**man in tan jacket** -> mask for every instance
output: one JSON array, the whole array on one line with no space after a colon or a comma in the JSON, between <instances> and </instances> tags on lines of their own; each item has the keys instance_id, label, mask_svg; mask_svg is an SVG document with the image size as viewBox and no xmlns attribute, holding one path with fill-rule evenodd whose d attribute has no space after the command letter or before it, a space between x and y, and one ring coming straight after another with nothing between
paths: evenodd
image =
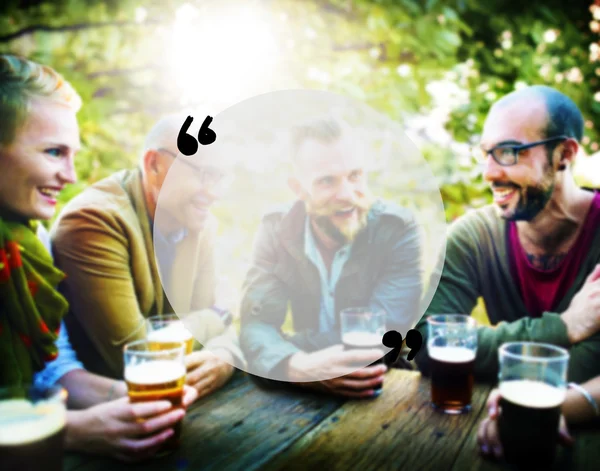
<instances>
[{"instance_id":1,"label":"man in tan jacket","mask_svg":"<svg viewBox=\"0 0 600 471\"><path fill-rule=\"evenodd\" d=\"M150 132L144 144L140 168L120 171L88 188L69 202L51 230L56 264L68 275L62 289L70 304L70 312L65 319L72 343L80 359L89 371L116 378L123 377L123 346L127 343L145 337L144 321L147 317L176 312L199 343L207 348L187 355L187 383L194 386L202 397L226 383L233 373L233 365L242 366L244 361L230 320L221 309L213 305L216 280L213 248L217 222L208 210L226 185L227 173L220 158L214 158L209 148L201 148L195 156L187 157L177 153L177 136L184 120L179 116L169 116L159 121Z\"/></svg>"}]
</instances>

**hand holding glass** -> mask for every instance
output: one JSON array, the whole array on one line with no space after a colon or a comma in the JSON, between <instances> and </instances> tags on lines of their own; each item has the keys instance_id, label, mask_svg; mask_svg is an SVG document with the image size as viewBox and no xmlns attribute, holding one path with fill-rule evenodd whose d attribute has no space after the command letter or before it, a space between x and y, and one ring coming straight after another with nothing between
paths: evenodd
<instances>
[{"instance_id":1,"label":"hand holding glass","mask_svg":"<svg viewBox=\"0 0 600 471\"><path fill-rule=\"evenodd\" d=\"M565 349L548 344L525 342L504 343L499 349L500 370L499 374L500 406L501 410L498 420L499 435L507 462L533 469L545 469L550 467L555 457L562 403L566 395L567 383L566 377L569 358L569 353Z\"/></svg>"},{"instance_id":2,"label":"hand holding glass","mask_svg":"<svg viewBox=\"0 0 600 471\"><path fill-rule=\"evenodd\" d=\"M383 348L382 339L386 331L386 326L385 322L386 316L384 311L363 307L343 309L341 313L341 331L342 341L345 350L358 349L379 349ZM376 365L383 362L383 357L369 365L370 366ZM378 396L381 392L381 385L374 388Z\"/></svg>"},{"instance_id":3,"label":"hand holding glass","mask_svg":"<svg viewBox=\"0 0 600 471\"><path fill-rule=\"evenodd\" d=\"M173 407L182 408L186 370L184 360L185 352L183 343L162 344L161 349L157 349L150 341L140 339L125 346L124 355L125 370L124 377L127 384L129 398L132 403L138 402L164 400L170 401ZM181 430L181 422L174 427L174 435L163 445L166 451L177 447L179 443Z\"/></svg>"}]
</instances>

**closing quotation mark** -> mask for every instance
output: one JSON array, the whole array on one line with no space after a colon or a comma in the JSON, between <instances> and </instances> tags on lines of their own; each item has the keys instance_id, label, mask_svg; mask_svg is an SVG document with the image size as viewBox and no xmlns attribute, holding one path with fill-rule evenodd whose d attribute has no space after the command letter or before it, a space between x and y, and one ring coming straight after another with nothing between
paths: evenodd
<instances>
[{"instance_id":1,"label":"closing quotation mark","mask_svg":"<svg viewBox=\"0 0 600 471\"><path fill-rule=\"evenodd\" d=\"M207 116L199 130L197 139L187 133L188 130L194 118L190 116L188 116L180 129L177 140L177 146L179 151L186 156L194 155L198 149L198 142L202 145L208 145L215 142L217 135L209 126L213 119L211 116Z\"/></svg>"},{"instance_id":2,"label":"closing quotation mark","mask_svg":"<svg viewBox=\"0 0 600 471\"><path fill-rule=\"evenodd\" d=\"M394 350L388 353L389 354L394 361L398 356L402 347L403 339L401 334L393 329L384 334L382 341L383 345ZM421 348L422 344L422 335L418 330L412 329L407 332L406 339L406 345L411 349L407 357L407 361L411 361Z\"/></svg>"}]
</instances>

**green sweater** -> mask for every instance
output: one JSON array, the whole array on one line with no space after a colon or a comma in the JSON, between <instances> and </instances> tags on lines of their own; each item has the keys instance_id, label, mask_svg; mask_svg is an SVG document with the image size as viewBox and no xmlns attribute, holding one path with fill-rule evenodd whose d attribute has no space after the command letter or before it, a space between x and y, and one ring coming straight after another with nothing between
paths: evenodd
<instances>
[{"instance_id":1,"label":"green sweater","mask_svg":"<svg viewBox=\"0 0 600 471\"><path fill-rule=\"evenodd\" d=\"M475 374L480 379L496 379L498 372L498 349L503 343L513 341L528 341L549 343L569 349L570 357L568 376L570 381L583 382L600 374L600 333L574 345L569 342L565 325L560 316L568 307L575 294L580 290L588 275L600 261L600 228L597 228L588 256L580 268L573 284L554 312L544 312L540 318L533 318L527 310L511 273L508 252L508 223L498 215L495 206L487 206L466 214L450 226L447 241L445 264L441 273L434 273L432 278L441 280L431 303L417 326L424 338L423 347L416 357L420 370L427 374L429 369L427 351L427 328L426 317L433 314L462 313L471 313L479 297L483 298L492 327L485 326L479 327Z\"/></svg>"}]
</instances>

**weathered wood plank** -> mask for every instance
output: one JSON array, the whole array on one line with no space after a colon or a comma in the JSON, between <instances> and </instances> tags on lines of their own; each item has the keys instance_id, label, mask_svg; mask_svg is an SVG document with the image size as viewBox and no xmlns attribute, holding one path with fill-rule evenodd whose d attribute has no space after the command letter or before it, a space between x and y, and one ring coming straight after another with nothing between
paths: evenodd
<instances>
[{"instance_id":1,"label":"weathered wood plank","mask_svg":"<svg viewBox=\"0 0 600 471\"><path fill-rule=\"evenodd\" d=\"M258 387L242 374L242 379L194 405L189 411L184 423L182 445L178 451L169 456L134 465L120 463L109 459L96 459L78 467L76 471L117 470L201 470L257 469L321 422L343 404L342 400L294 389L265 390Z\"/></svg>"},{"instance_id":2,"label":"weathered wood plank","mask_svg":"<svg viewBox=\"0 0 600 471\"><path fill-rule=\"evenodd\" d=\"M451 469L461 445L469 436L478 417L484 407L490 387L486 385L477 386L474 390L471 413L459 416L444 415L433 410L430 404L430 382L419 373L402 370L392 370L386 376L383 394L377 399L369 401L349 401L329 417L271 462L265 469L273 470L306 469L349 470L424 469Z\"/></svg>"}]
</instances>

